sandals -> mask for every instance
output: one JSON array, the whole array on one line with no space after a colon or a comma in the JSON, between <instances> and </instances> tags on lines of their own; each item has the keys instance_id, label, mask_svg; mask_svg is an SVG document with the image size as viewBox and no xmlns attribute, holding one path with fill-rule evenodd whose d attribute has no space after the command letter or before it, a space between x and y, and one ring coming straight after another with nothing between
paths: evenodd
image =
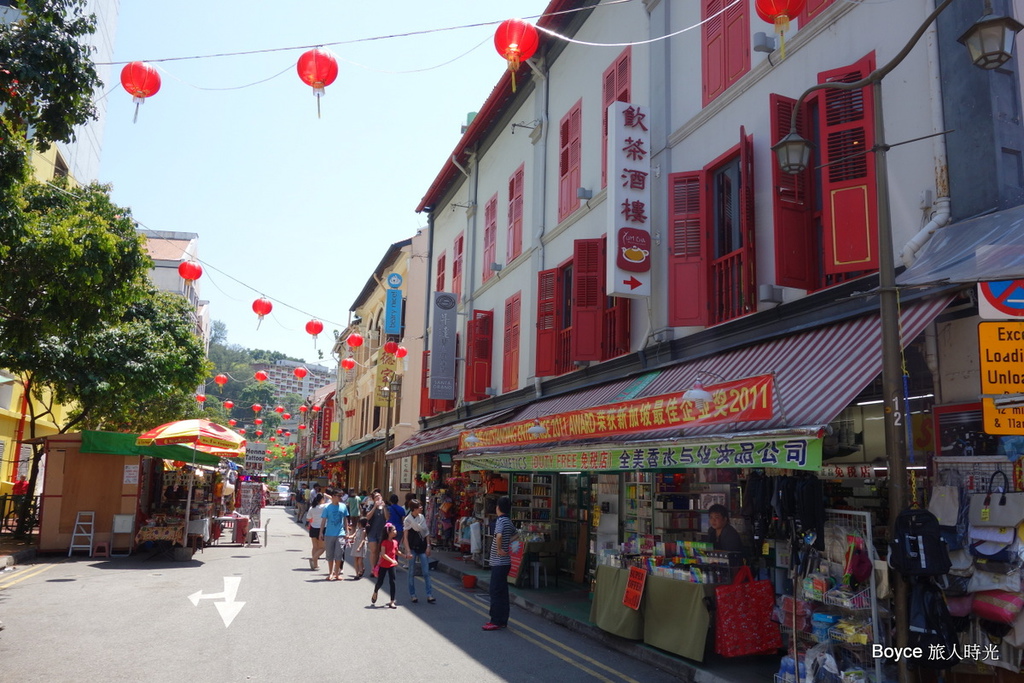
<instances>
[{"instance_id":1,"label":"sandals","mask_svg":"<svg viewBox=\"0 0 1024 683\"><path fill-rule=\"evenodd\" d=\"M378 595L375 591L372 595L371 600L371 604L375 604L377 600Z\"/></svg>"}]
</instances>

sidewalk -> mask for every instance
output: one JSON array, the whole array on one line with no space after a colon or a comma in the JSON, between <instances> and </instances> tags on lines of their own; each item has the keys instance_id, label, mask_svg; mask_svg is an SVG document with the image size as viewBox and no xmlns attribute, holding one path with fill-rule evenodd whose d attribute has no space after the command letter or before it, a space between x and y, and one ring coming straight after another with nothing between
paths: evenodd
<instances>
[{"instance_id":1,"label":"sidewalk","mask_svg":"<svg viewBox=\"0 0 1024 683\"><path fill-rule=\"evenodd\" d=\"M711 655L702 663L680 657L642 643L625 639L603 631L589 620L591 605L587 588L560 578L558 587L554 585L554 577L549 575L549 584L538 589L510 587L510 599L513 604L591 638L607 647L650 665L674 674L681 680L697 683L747 683L751 681L772 681L779 665L779 657L755 657L732 660ZM470 559L465 561L461 553L435 550L431 554L431 558L438 561L437 570L458 578L468 575L476 576L478 589L488 591L490 571L480 567Z\"/></svg>"},{"instance_id":2,"label":"sidewalk","mask_svg":"<svg viewBox=\"0 0 1024 683\"><path fill-rule=\"evenodd\" d=\"M17 540L10 534L0 534L0 570L20 564L25 564L35 560L38 537L34 534L25 540Z\"/></svg>"}]
</instances>

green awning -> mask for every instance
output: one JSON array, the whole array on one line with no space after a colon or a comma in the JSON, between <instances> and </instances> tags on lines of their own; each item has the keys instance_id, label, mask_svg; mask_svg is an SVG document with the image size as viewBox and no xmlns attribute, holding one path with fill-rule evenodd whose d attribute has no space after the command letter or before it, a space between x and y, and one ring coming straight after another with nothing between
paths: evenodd
<instances>
[{"instance_id":1,"label":"green awning","mask_svg":"<svg viewBox=\"0 0 1024 683\"><path fill-rule=\"evenodd\" d=\"M349 456L361 453L377 447L384 443L384 439L373 439L351 445L334 454L323 459L326 462L336 462L344 459Z\"/></svg>"},{"instance_id":2,"label":"green awning","mask_svg":"<svg viewBox=\"0 0 1024 683\"><path fill-rule=\"evenodd\" d=\"M193 451L190 447L178 445L156 446L136 446L137 434L95 431L82 431L81 453L97 453L127 456L147 456L167 460L172 460L205 465L216 466L220 464L221 458L198 451Z\"/></svg>"}]
</instances>

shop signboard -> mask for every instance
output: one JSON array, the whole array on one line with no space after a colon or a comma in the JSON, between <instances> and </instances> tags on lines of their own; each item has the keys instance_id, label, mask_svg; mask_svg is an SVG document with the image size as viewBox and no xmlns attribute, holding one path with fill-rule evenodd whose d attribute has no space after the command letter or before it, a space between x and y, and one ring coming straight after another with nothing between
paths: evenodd
<instances>
[{"instance_id":1,"label":"shop signboard","mask_svg":"<svg viewBox=\"0 0 1024 683\"><path fill-rule=\"evenodd\" d=\"M387 283L389 288L386 292L385 323L384 333L388 335L401 335L402 331L401 327L403 302L401 287L403 280L400 274L396 273L391 273L387 278Z\"/></svg>"},{"instance_id":2,"label":"shop signboard","mask_svg":"<svg viewBox=\"0 0 1024 683\"><path fill-rule=\"evenodd\" d=\"M651 296L651 272L653 248L650 231L651 176L650 111L648 107L624 102L614 102L608 108L607 188L608 226L613 230L609 233L606 268L606 291L609 296L637 298Z\"/></svg>"},{"instance_id":3,"label":"shop signboard","mask_svg":"<svg viewBox=\"0 0 1024 683\"><path fill-rule=\"evenodd\" d=\"M455 384L456 366L456 356L457 296L451 293L435 292L432 316L429 362L429 384L428 397L433 400L454 400L456 396Z\"/></svg>"},{"instance_id":4,"label":"shop signboard","mask_svg":"<svg viewBox=\"0 0 1024 683\"><path fill-rule=\"evenodd\" d=\"M638 610L641 602L645 585L647 573L645 569L637 567L629 567L629 573L623 598L623 605L634 610Z\"/></svg>"},{"instance_id":5,"label":"shop signboard","mask_svg":"<svg viewBox=\"0 0 1024 683\"><path fill-rule=\"evenodd\" d=\"M822 467L822 439L807 437L781 437L776 439L726 440L712 440L682 443L677 442L630 444L588 449L555 449L539 452L469 456L462 459L462 470L523 471L543 472L574 471L598 471L613 472L699 468L767 468L817 471Z\"/></svg>"},{"instance_id":6,"label":"shop signboard","mask_svg":"<svg viewBox=\"0 0 1024 683\"><path fill-rule=\"evenodd\" d=\"M375 395L374 407L388 408L398 397L390 395L392 386L397 379L398 360L396 355L381 351L378 355L376 364ZM383 391L386 386L388 391Z\"/></svg>"},{"instance_id":7,"label":"shop signboard","mask_svg":"<svg viewBox=\"0 0 1024 683\"><path fill-rule=\"evenodd\" d=\"M982 404L984 431L990 434L1024 435L1024 363L1024 321L983 321L978 325Z\"/></svg>"},{"instance_id":8,"label":"shop signboard","mask_svg":"<svg viewBox=\"0 0 1024 683\"><path fill-rule=\"evenodd\" d=\"M541 417L536 420L525 420L466 431L460 435L460 450L485 448L491 446L503 446L596 438L657 430L770 419L773 415L774 375L762 375L705 387L713 398L710 402L696 402L681 392L616 403ZM530 432L538 421L545 432L537 435ZM471 433L477 438L471 445L465 441Z\"/></svg>"},{"instance_id":9,"label":"shop signboard","mask_svg":"<svg viewBox=\"0 0 1024 683\"><path fill-rule=\"evenodd\" d=\"M247 442L246 449L244 466L247 473L253 475L261 475L263 472L265 460L267 456L267 444L263 443Z\"/></svg>"}]
</instances>

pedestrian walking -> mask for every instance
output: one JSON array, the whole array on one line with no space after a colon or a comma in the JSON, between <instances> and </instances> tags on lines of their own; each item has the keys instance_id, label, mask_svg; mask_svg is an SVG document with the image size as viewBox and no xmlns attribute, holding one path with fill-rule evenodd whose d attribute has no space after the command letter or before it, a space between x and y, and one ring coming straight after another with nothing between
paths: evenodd
<instances>
[{"instance_id":1,"label":"pedestrian walking","mask_svg":"<svg viewBox=\"0 0 1024 683\"><path fill-rule=\"evenodd\" d=\"M397 531L393 524L387 523L384 528L385 538L381 543L379 564L377 566L377 579L371 599L371 604L376 604L378 593L387 576L391 600L387 606L392 609L396 609L396 582L395 575L399 551L397 537Z\"/></svg>"},{"instance_id":2,"label":"pedestrian walking","mask_svg":"<svg viewBox=\"0 0 1024 683\"><path fill-rule=\"evenodd\" d=\"M372 504L365 516L367 520L367 539L370 556L370 567L376 567L379 560L381 542L384 538L384 527L387 522L387 510L379 489L375 489L373 493Z\"/></svg>"},{"instance_id":3,"label":"pedestrian walking","mask_svg":"<svg viewBox=\"0 0 1024 683\"><path fill-rule=\"evenodd\" d=\"M489 557L491 572L489 591L490 595L490 621L481 627L486 631L495 631L507 627L510 609L507 578L511 568L510 550L512 538L517 532L508 516L511 510L511 499L507 496L502 496L497 503L497 515Z\"/></svg>"},{"instance_id":4,"label":"pedestrian walking","mask_svg":"<svg viewBox=\"0 0 1024 683\"><path fill-rule=\"evenodd\" d=\"M407 514L407 510L403 506L399 504L399 499L397 495L392 493L389 498L389 505L387 506L388 518L387 522L395 526L397 534L396 539L400 545L404 537L404 519Z\"/></svg>"},{"instance_id":5,"label":"pedestrian walking","mask_svg":"<svg viewBox=\"0 0 1024 683\"><path fill-rule=\"evenodd\" d=\"M408 500L409 513L404 520L404 535L403 542L406 554L411 558L408 569L408 586L411 603L418 603L415 584L415 567L420 564L425 585L427 603L434 603L430 573L430 556L431 544L425 517L422 513L422 505L416 498Z\"/></svg>"},{"instance_id":6,"label":"pedestrian walking","mask_svg":"<svg viewBox=\"0 0 1024 683\"><path fill-rule=\"evenodd\" d=\"M365 518L359 517L356 523L352 524L352 531L349 537L349 541L350 563L354 566L355 574L355 579L361 579L364 573L367 550L367 542L366 538L367 522Z\"/></svg>"},{"instance_id":7,"label":"pedestrian walking","mask_svg":"<svg viewBox=\"0 0 1024 683\"><path fill-rule=\"evenodd\" d=\"M341 579L344 556L343 539L347 538L348 530L347 526L348 512L347 506L340 503L341 491L329 487L327 491L332 501L323 511L321 530L321 537L324 541L326 558L328 562L328 581L336 581Z\"/></svg>"},{"instance_id":8,"label":"pedestrian walking","mask_svg":"<svg viewBox=\"0 0 1024 683\"><path fill-rule=\"evenodd\" d=\"M321 528L323 521L323 514L330 501L320 493L313 500L306 516L309 536L312 544L312 552L309 562L311 570L315 571L319 569L318 560L325 552L325 546L324 541L321 537Z\"/></svg>"},{"instance_id":9,"label":"pedestrian walking","mask_svg":"<svg viewBox=\"0 0 1024 683\"><path fill-rule=\"evenodd\" d=\"M350 520L353 521L362 515L362 512L360 504L362 500L356 493L355 488L350 488L348 491L347 507L348 505Z\"/></svg>"}]
</instances>

